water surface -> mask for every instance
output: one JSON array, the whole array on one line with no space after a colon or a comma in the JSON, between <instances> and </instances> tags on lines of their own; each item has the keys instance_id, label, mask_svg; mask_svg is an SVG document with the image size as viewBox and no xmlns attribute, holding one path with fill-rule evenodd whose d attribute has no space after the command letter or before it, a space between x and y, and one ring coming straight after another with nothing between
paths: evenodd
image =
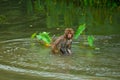
<instances>
[{"instance_id":1,"label":"water surface","mask_svg":"<svg viewBox=\"0 0 120 80\"><path fill-rule=\"evenodd\" d=\"M73 54L71 56L67 56L51 55L50 52L50 48L40 45L40 43L35 40L31 40L30 38L24 38L1 40L0 43L0 79L3 80L34 80L32 79L39 80L119 80L120 76L120 42L119 35L111 35L107 36L99 35L95 35L95 47L97 47L93 49L93 48L88 47L86 40L81 36L79 40L73 42L72 47Z\"/></svg>"}]
</instances>

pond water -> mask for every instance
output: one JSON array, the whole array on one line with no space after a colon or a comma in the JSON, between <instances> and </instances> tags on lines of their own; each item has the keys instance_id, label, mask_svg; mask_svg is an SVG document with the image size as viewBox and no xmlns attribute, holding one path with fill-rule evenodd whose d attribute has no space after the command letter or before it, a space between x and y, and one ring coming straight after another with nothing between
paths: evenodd
<instances>
[{"instance_id":1,"label":"pond water","mask_svg":"<svg viewBox=\"0 0 120 80\"><path fill-rule=\"evenodd\" d=\"M41 45L36 40L32 40L29 38L13 38L9 36L9 39L4 39L6 38L5 35L1 35L3 36L0 36L1 40L0 41L0 80L119 80L120 76L120 35L104 35L106 36L100 35L95 35L95 49L90 48L85 44L87 43L82 36L81 36L79 40L75 41L73 41L72 48L73 53L71 56L67 56L51 55L50 53L50 49L49 47L45 47ZM88 35L84 36L85 37Z\"/></svg>"}]
</instances>

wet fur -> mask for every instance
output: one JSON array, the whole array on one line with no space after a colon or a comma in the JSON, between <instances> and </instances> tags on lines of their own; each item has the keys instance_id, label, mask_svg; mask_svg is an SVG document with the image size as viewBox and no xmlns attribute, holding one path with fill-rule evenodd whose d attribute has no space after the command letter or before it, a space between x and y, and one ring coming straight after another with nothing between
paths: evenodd
<instances>
[{"instance_id":1,"label":"wet fur","mask_svg":"<svg viewBox=\"0 0 120 80\"><path fill-rule=\"evenodd\" d=\"M68 46L65 48L70 50L69 51L72 51L69 49L71 49L71 42L70 43L68 42L67 42L67 44L61 43L63 44L60 43L63 42L65 42L66 43L67 40L68 41L73 41L72 40L74 34L74 30L71 28L66 28L63 35L62 35L56 39L54 38L51 46L51 50L53 54L57 54L62 53L63 54L65 53L60 50L62 49L66 49L61 46L62 45ZM67 36L70 35L70 37ZM70 52L70 54L71 54L71 53Z\"/></svg>"}]
</instances>

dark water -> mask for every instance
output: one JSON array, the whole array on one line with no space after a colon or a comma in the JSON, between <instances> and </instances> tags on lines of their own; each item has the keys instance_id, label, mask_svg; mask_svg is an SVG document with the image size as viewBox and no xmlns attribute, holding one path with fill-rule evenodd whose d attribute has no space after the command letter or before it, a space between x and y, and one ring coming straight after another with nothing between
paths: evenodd
<instances>
[{"instance_id":1,"label":"dark water","mask_svg":"<svg viewBox=\"0 0 120 80\"><path fill-rule=\"evenodd\" d=\"M36 40L32 40L29 38L13 38L13 39L9 37L11 39L4 39L5 36L3 34L1 37L0 35L1 40L0 41L0 80L119 80L120 78L120 35L111 35L107 36L99 35L95 35L95 49L89 48L87 45L87 43L81 35L80 39L78 41L74 41L72 46L73 54L74 55L68 56L62 56L54 55L50 55L50 48L40 45Z\"/></svg>"}]
</instances>

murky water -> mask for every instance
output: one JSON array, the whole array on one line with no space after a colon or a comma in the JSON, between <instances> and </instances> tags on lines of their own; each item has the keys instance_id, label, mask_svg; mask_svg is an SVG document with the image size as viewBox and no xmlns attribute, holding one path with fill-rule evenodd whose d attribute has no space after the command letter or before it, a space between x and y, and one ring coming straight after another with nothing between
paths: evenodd
<instances>
[{"instance_id":1,"label":"murky water","mask_svg":"<svg viewBox=\"0 0 120 80\"><path fill-rule=\"evenodd\" d=\"M85 42L82 37L77 41L74 41L72 47L73 53L74 54L70 56L66 56L52 55L50 53L50 48L40 45L36 40L32 40L29 38L25 38L15 39L0 41L0 80L46 80L119 80L120 76L120 42L119 35L105 36L100 36L98 35L94 37L96 38L95 43L96 48L94 49L89 48L86 44L86 40ZM79 42L80 40L80 44Z\"/></svg>"}]
</instances>

